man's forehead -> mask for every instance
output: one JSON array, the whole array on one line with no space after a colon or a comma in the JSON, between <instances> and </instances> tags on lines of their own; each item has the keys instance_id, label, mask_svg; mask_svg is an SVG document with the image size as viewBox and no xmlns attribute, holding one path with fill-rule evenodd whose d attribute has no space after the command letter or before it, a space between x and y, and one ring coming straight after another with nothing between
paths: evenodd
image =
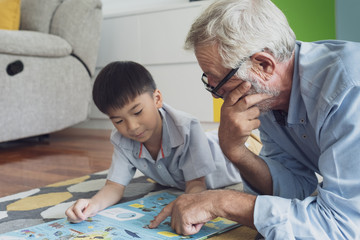
<instances>
[{"instance_id":1,"label":"man's forehead","mask_svg":"<svg viewBox=\"0 0 360 240\"><path fill-rule=\"evenodd\" d=\"M202 46L204 47L200 47L196 50L195 55L200 65L214 65L221 66L222 64L222 60L220 54L218 53L218 49L212 46Z\"/></svg>"},{"instance_id":2,"label":"man's forehead","mask_svg":"<svg viewBox=\"0 0 360 240\"><path fill-rule=\"evenodd\" d=\"M217 47L212 45L213 46L204 46L198 47L196 52L195 53L197 59L200 67L206 75L213 77L222 77L223 75L227 70L223 65L222 59L218 51Z\"/></svg>"}]
</instances>

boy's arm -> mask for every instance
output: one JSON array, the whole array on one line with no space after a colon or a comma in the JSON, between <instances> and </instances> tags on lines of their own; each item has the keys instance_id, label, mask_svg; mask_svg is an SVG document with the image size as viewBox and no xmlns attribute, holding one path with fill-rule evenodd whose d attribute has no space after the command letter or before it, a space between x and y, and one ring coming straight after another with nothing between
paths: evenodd
<instances>
[{"instance_id":1,"label":"boy's arm","mask_svg":"<svg viewBox=\"0 0 360 240\"><path fill-rule=\"evenodd\" d=\"M100 211L119 202L121 199L125 190L125 186L114 182L109 180L107 180L105 186L95 195L91 198L91 201L99 206L99 211Z\"/></svg>"},{"instance_id":2,"label":"boy's arm","mask_svg":"<svg viewBox=\"0 0 360 240\"><path fill-rule=\"evenodd\" d=\"M186 181L186 186L185 193L198 193L203 191L207 189L206 186L205 177L202 177L188 181Z\"/></svg>"},{"instance_id":3,"label":"boy's arm","mask_svg":"<svg viewBox=\"0 0 360 240\"><path fill-rule=\"evenodd\" d=\"M80 199L75 202L72 206L67 209L66 214L69 221L74 222L80 222L87 219L89 217L96 215L100 211L120 201L123 195L125 188L123 185L107 180L105 186L95 195L90 199Z\"/></svg>"}]
</instances>

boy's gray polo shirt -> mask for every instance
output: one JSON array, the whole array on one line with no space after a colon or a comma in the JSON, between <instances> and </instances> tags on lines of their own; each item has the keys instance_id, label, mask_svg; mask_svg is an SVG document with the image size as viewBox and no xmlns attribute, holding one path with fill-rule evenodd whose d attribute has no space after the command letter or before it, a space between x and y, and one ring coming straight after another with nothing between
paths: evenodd
<instances>
[{"instance_id":1,"label":"boy's gray polo shirt","mask_svg":"<svg viewBox=\"0 0 360 240\"><path fill-rule=\"evenodd\" d=\"M159 110L163 120L162 147L164 158L161 150L155 162L145 147L139 142L123 137L115 128L111 135L111 141L114 146L114 150L112 162L108 175L108 179L112 181L127 186L134 175L136 169L140 170L143 174L151 178L162 185L185 189L185 182L191 180L207 175L216 169L215 163L208 142L207 138L198 120L186 113L176 110L165 104L162 109ZM139 157L140 151L142 155Z\"/></svg>"}]
</instances>

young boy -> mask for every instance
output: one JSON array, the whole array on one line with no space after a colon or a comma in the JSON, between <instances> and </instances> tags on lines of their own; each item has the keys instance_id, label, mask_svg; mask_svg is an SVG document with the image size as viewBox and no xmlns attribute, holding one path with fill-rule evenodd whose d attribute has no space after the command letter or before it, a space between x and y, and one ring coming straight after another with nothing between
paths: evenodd
<instances>
[{"instance_id":1,"label":"young boy","mask_svg":"<svg viewBox=\"0 0 360 240\"><path fill-rule=\"evenodd\" d=\"M90 199L80 199L65 212L71 222L80 222L95 214L101 210L120 201L123 195L125 188L131 180L137 169L160 184L185 190L185 193L193 193L202 191L208 188L218 188L241 182L241 178L237 169L224 157L214 134L208 133L208 138L204 132L198 120L183 112L178 111L163 103L161 93L158 89L150 73L142 65L132 62L113 62L106 66L99 74L95 81L93 89L93 99L99 110L108 115L115 127L111 135L111 141L114 146L113 158L105 186L94 196Z\"/></svg>"}]
</instances>

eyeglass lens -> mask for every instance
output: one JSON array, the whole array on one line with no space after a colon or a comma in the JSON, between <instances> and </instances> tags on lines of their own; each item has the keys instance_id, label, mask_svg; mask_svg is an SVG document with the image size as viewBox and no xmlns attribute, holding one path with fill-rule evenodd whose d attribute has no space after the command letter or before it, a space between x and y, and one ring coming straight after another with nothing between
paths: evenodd
<instances>
[{"instance_id":1,"label":"eyeglass lens","mask_svg":"<svg viewBox=\"0 0 360 240\"><path fill-rule=\"evenodd\" d=\"M208 82L208 78L204 72L201 79L204 84L206 89L207 90L213 94L218 97L222 98L224 97L217 93L217 89L218 90L236 73L239 68L240 67L233 69L232 69L216 87L211 86Z\"/></svg>"}]
</instances>

